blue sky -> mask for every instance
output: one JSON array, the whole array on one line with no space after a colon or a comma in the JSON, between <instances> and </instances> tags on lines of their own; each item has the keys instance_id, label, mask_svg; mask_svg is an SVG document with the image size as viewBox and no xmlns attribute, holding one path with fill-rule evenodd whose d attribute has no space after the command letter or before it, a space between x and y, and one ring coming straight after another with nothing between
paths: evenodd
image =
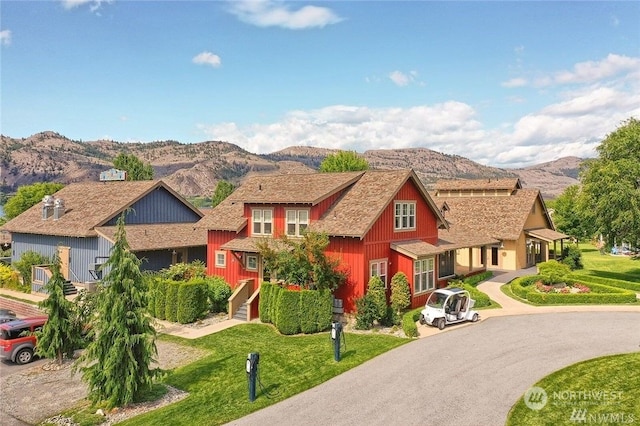
<instances>
[{"instance_id":1,"label":"blue sky","mask_svg":"<svg viewBox=\"0 0 640 426\"><path fill-rule=\"evenodd\" d=\"M15 138L51 129L75 140L155 141L171 139L186 143L223 139L255 153L270 153L288 146L299 145L356 150L423 147L500 167L516 167L553 160L567 155L594 157L597 144L630 116L640 117L640 2L590 2L270 1L98 1L94 0L30 1L3 0L0 4L0 45L1 133Z\"/></svg>"}]
</instances>

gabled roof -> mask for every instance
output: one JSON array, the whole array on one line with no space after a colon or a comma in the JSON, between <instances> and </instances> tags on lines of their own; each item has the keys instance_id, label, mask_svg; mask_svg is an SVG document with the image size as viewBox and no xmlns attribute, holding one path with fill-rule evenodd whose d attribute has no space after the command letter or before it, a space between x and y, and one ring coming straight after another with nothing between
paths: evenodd
<instances>
[{"instance_id":1,"label":"gabled roof","mask_svg":"<svg viewBox=\"0 0 640 426\"><path fill-rule=\"evenodd\" d=\"M406 182L412 180L436 216L439 224L446 224L440 212L415 173L411 170L392 170L388 171L374 170L367 172L335 203L330 207L320 220L310 225L310 229L334 236L356 237L363 238Z\"/></svg>"},{"instance_id":2,"label":"gabled roof","mask_svg":"<svg viewBox=\"0 0 640 426\"><path fill-rule=\"evenodd\" d=\"M565 239L570 237L567 235L550 229L544 228L539 228L537 229L531 229L525 230L526 235L549 242Z\"/></svg>"},{"instance_id":3,"label":"gabled roof","mask_svg":"<svg viewBox=\"0 0 640 426\"><path fill-rule=\"evenodd\" d=\"M65 212L59 219L55 220L51 217L45 220L42 219L42 203L37 204L5 224L1 229L15 233L20 233L80 237L92 237L97 235L94 228L99 227L118 215L139 200L157 188L164 188L201 217L202 213L185 200L165 183L160 181L116 181L73 183L66 186L55 194L55 198L64 200Z\"/></svg>"},{"instance_id":4,"label":"gabled roof","mask_svg":"<svg viewBox=\"0 0 640 426\"><path fill-rule=\"evenodd\" d=\"M137 224L125 226L127 242L133 252L191 247L205 246L207 242L207 231L196 227L196 223L163 223L161 224ZM104 227L96 227L95 230L99 235L113 243L115 242L116 226L106 226Z\"/></svg>"},{"instance_id":5,"label":"gabled roof","mask_svg":"<svg viewBox=\"0 0 640 426\"><path fill-rule=\"evenodd\" d=\"M489 237L501 240L516 240L524 230L524 226L534 204L538 200L542 201L539 191L534 189L519 189L513 195L504 197L434 197L439 206L446 201L450 209L445 215L445 219L451 224L451 228L458 235L477 235ZM550 228L554 227L545 212Z\"/></svg>"},{"instance_id":6,"label":"gabled roof","mask_svg":"<svg viewBox=\"0 0 640 426\"><path fill-rule=\"evenodd\" d=\"M436 216L439 224L447 226L440 212L415 173L411 170L372 170L364 172L330 173L318 173L299 175L256 176L245 182L229 197L198 222L198 226L213 230L240 232L247 225L247 220L244 216L244 203L257 204L293 204L300 203L314 205L344 189L344 192L319 220L310 224L310 229L333 236L345 236L363 238L393 198L406 182L410 180L414 183ZM267 194L273 194L274 200L269 200Z\"/></svg>"},{"instance_id":7,"label":"gabled roof","mask_svg":"<svg viewBox=\"0 0 640 426\"><path fill-rule=\"evenodd\" d=\"M457 180L445 179L436 181L435 192L446 191L473 190L514 190L522 188L519 178L504 178L500 179L479 179Z\"/></svg>"}]
</instances>

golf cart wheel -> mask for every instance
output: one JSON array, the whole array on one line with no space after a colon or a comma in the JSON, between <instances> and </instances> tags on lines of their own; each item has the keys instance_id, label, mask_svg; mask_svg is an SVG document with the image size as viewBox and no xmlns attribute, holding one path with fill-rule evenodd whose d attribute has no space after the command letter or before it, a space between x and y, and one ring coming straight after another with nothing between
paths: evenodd
<instances>
[{"instance_id":1,"label":"golf cart wheel","mask_svg":"<svg viewBox=\"0 0 640 426\"><path fill-rule=\"evenodd\" d=\"M472 318L472 322L477 322L479 319L479 315L476 313L475 313Z\"/></svg>"},{"instance_id":2,"label":"golf cart wheel","mask_svg":"<svg viewBox=\"0 0 640 426\"><path fill-rule=\"evenodd\" d=\"M440 318L437 322L437 326L439 330L443 330L445 328L446 324L445 320L444 318Z\"/></svg>"},{"instance_id":3,"label":"golf cart wheel","mask_svg":"<svg viewBox=\"0 0 640 426\"><path fill-rule=\"evenodd\" d=\"M426 323L426 321L424 315L421 314L419 320L419 321L421 325L425 325Z\"/></svg>"}]
</instances>

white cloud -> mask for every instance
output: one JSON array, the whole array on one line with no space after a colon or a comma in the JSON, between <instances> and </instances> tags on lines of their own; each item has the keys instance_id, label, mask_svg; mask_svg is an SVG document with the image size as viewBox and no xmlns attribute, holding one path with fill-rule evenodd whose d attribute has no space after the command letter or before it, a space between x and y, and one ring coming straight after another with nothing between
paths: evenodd
<instances>
[{"instance_id":1,"label":"white cloud","mask_svg":"<svg viewBox=\"0 0 640 426\"><path fill-rule=\"evenodd\" d=\"M502 83L501 82L501 86L508 88L522 87L527 85L528 81L524 78L513 78L511 79L506 81Z\"/></svg>"},{"instance_id":2,"label":"white cloud","mask_svg":"<svg viewBox=\"0 0 640 426\"><path fill-rule=\"evenodd\" d=\"M296 9L295 10L284 2L279 0L234 0L230 2L229 12L236 16L243 22L261 27L278 27L296 30L312 28L322 28L326 26L340 22L343 19L338 16L329 8L309 5Z\"/></svg>"},{"instance_id":3,"label":"white cloud","mask_svg":"<svg viewBox=\"0 0 640 426\"><path fill-rule=\"evenodd\" d=\"M509 123L501 123L490 129L481 120L481 116L473 106L455 100L429 105L420 105L408 108L375 108L347 105L334 105L314 110L290 112L277 122L239 127L236 123L200 124L197 129L210 140L222 140L237 144L253 153L268 153L296 145L355 150L361 152L372 149L396 149L422 147L449 154L462 156L481 163L501 167L518 167L550 161L565 156L593 157L601 140L629 117L640 117L640 72L634 65L638 59L610 56L606 59L588 66L577 64L574 68L577 81L589 81L595 76L609 76L594 82L571 85L569 90L553 92L547 88L549 97L555 95L554 101ZM510 102L522 102L523 98L506 98ZM409 80L413 73L399 73Z\"/></svg>"},{"instance_id":4,"label":"white cloud","mask_svg":"<svg viewBox=\"0 0 640 426\"><path fill-rule=\"evenodd\" d=\"M192 60L193 63L198 64L208 65L216 68L221 65L221 59L219 56L207 51L204 51L194 57Z\"/></svg>"},{"instance_id":5,"label":"white cloud","mask_svg":"<svg viewBox=\"0 0 640 426\"><path fill-rule=\"evenodd\" d=\"M398 86L403 87L415 83L421 86L425 84L419 81L418 80L418 72L414 70L410 71L409 73L405 73L397 70L390 73L388 77L392 82Z\"/></svg>"},{"instance_id":6,"label":"white cloud","mask_svg":"<svg viewBox=\"0 0 640 426\"><path fill-rule=\"evenodd\" d=\"M113 0L61 0L63 7L68 10L80 7L84 5L90 5L90 11L95 12L100 9L103 3L107 3L108 4L113 2Z\"/></svg>"},{"instance_id":7,"label":"white cloud","mask_svg":"<svg viewBox=\"0 0 640 426\"><path fill-rule=\"evenodd\" d=\"M11 44L12 40L12 32L9 30L4 30L0 31L0 45L7 46Z\"/></svg>"}]
</instances>

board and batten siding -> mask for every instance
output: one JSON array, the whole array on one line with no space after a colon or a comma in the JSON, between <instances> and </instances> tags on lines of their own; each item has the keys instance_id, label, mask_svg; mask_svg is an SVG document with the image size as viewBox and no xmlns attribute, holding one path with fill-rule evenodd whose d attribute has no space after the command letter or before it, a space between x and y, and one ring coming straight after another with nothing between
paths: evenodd
<instances>
[{"instance_id":1,"label":"board and batten siding","mask_svg":"<svg viewBox=\"0 0 640 426\"><path fill-rule=\"evenodd\" d=\"M98 238L94 237L81 238L77 237L49 236L44 235L13 233L12 236L13 241L12 248L12 261L14 262L19 260L26 251L33 251L39 253L46 257L53 258L57 253L58 246L70 247L69 279L74 282L85 282L96 281L89 272L89 265L96 262L96 256L109 256L109 249L100 255Z\"/></svg>"},{"instance_id":2,"label":"board and batten siding","mask_svg":"<svg viewBox=\"0 0 640 426\"><path fill-rule=\"evenodd\" d=\"M125 213L125 224L141 224L164 223L191 223L196 222L200 219L199 215L177 199L168 191L164 188L160 187L151 192L131 206L131 210ZM105 226L116 226L119 214L106 223Z\"/></svg>"}]
</instances>

